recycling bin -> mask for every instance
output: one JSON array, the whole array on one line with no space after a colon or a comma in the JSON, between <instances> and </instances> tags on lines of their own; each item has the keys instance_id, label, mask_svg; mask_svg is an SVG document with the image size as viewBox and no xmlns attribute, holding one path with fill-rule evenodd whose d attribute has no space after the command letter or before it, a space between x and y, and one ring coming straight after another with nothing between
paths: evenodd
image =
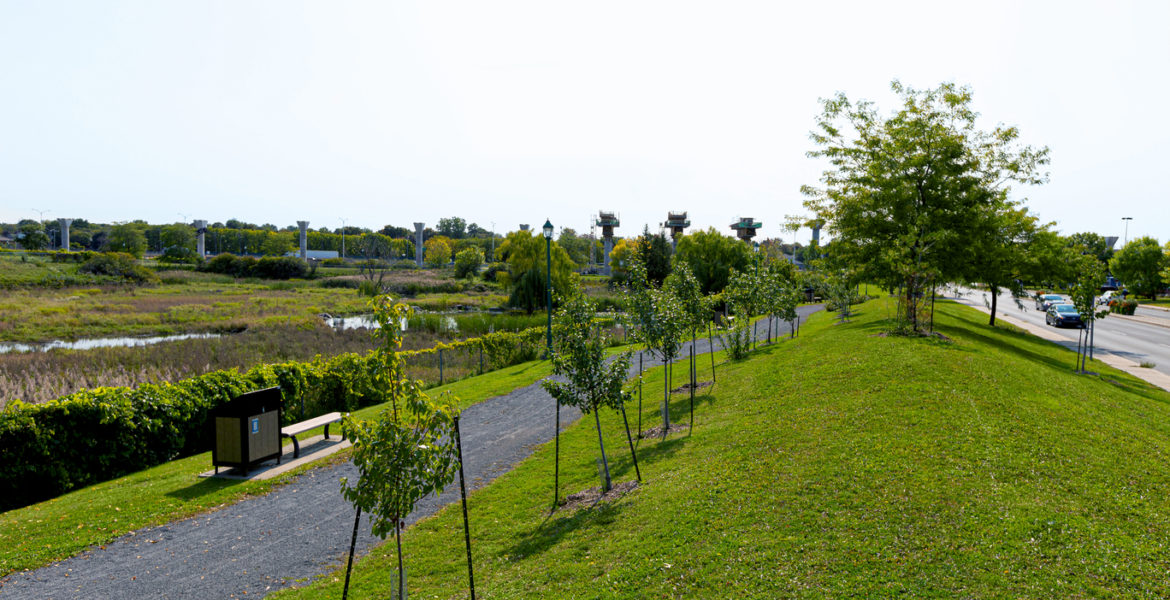
<instances>
[{"instance_id":1,"label":"recycling bin","mask_svg":"<svg viewBox=\"0 0 1170 600\"><path fill-rule=\"evenodd\" d=\"M247 473L259 463L274 458L280 463L281 449L280 433L282 412L282 395L279 387L272 387L243 394L210 411L211 422L214 428L213 465L217 474L220 467L238 467Z\"/></svg>"}]
</instances>

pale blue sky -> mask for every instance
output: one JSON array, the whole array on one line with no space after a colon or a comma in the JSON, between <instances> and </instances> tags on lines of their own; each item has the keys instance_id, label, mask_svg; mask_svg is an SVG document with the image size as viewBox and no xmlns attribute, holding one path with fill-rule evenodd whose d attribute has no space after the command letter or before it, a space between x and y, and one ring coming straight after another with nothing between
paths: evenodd
<instances>
[{"instance_id":1,"label":"pale blue sky","mask_svg":"<svg viewBox=\"0 0 1170 600\"><path fill-rule=\"evenodd\" d=\"M0 221L65 216L101 221L209 219L339 227L341 219L373 228L456 215L503 232L522 222L588 229L588 217L601 208L620 211L625 235L662 221L667 210L689 210L696 225L726 227L738 215L764 221L763 236L780 236L783 215L803 212L799 187L817 180L821 166L805 156L819 98L841 91L891 107L890 79L925 88L947 81L971 85L987 125L1018 124L1024 141L1052 148L1051 183L1017 192L1042 219L1056 221L1065 233L1086 230L1122 236L1122 216L1133 216L1128 236L1170 237L1170 196L1165 185L1170 87L1170 3L1164 2L817 2L470 2L0 1Z\"/></svg>"}]
</instances>

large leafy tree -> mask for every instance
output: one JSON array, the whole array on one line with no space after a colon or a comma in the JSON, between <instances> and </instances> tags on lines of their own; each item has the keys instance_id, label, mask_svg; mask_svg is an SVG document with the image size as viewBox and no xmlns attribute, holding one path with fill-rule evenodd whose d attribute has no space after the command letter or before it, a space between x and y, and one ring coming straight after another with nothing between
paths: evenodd
<instances>
[{"instance_id":1,"label":"large leafy tree","mask_svg":"<svg viewBox=\"0 0 1170 600\"><path fill-rule=\"evenodd\" d=\"M1067 237L1068 244L1075 248L1077 253L1085 252L1096 257L1103 265L1107 265L1114 253L1103 236L1093 232L1078 232Z\"/></svg>"},{"instance_id":2,"label":"large leafy tree","mask_svg":"<svg viewBox=\"0 0 1170 600\"><path fill-rule=\"evenodd\" d=\"M161 227L160 235L164 258L182 260L194 258L196 254L196 242L194 229L188 225L181 223L177 223Z\"/></svg>"},{"instance_id":3,"label":"large leafy tree","mask_svg":"<svg viewBox=\"0 0 1170 600\"><path fill-rule=\"evenodd\" d=\"M821 178L822 187L805 186L806 204L831 229L837 250L868 279L902 291L909 330L920 332L921 301L927 288L937 282L960 278L969 267L966 256L981 228L970 227L986 212L1003 205L1010 182L1041 183L1047 176L1039 170L1048 161L1048 150L1019 145L1017 128L1000 126L989 132L976 128L977 113L971 109L972 90L947 83L930 90L915 90L896 81L891 86L901 99L901 109L888 116L881 116L872 102L852 102L843 93L822 101L823 111L811 136L817 148L808 153L829 163Z\"/></svg>"},{"instance_id":4,"label":"large leafy tree","mask_svg":"<svg viewBox=\"0 0 1170 600\"><path fill-rule=\"evenodd\" d=\"M589 262L589 258L590 247L592 243L588 237L578 235L574 229L566 227L561 229L560 234L557 239L557 243L563 248L577 267L582 268L586 266Z\"/></svg>"},{"instance_id":5,"label":"large leafy tree","mask_svg":"<svg viewBox=\"0 0 1170 600\"><path fill-rule=\"evenodd\" d=\"M1166 266L1163 270L1161 276L1162 280L1166 285L1170 285L1170 241L1168 241L1164 247L1166 258Z\"/></svg>"},{"instance_id":6,"label":"large leafy tree","mask_svg":"<svg viewBox=\"0 0 1170 600\"><path fill-rule=\"evenodd\" d=\"M703 294L708 295L721 292L727 284L731 269L747 269L751 259L751 251L747 244L733 237L722 235L712 227L679 237L674 256L674 262L686 262L700 285Z\"/></svg>"},{"instance_id":7,"label":"large leafy tree","mask_svg":"<svg viewBox=\"0 0 1170 600\"><path fill-rule=\"evenodd\" d=\"M1026 264L1023 269L1023 283L1043 287L1057 287L1065 285L1077 277L1073 259L1081 254L1068 244L1067 239L1046 228L1041 228L1034 233L1026 249L1024 259Z\"/></svg>"},{"instance_id":8,"label":"large leafy tree","mask_svg":"<svg viewBox=\"0 0 1170 600\"><path fill-rule=\"evenodd\" d=\"M141 226L135 223L123 223L114 225L107 236L106 249L109 251L126 253L136 257L141 258L147 247L146 237Z\"/></svg>"},{"instance_id":9,"label":"large leafy tree","mask_svg":"<svg viewBox=\"0 0 1170 600\"><path fill-rule=\"evenodd\" d=\"M441 218L438 223L437 228L438 234L454 239L458 239L463 238L466 234L466 222L463 218L457 217L451 217L447 218Z\"/></svg>"},{"instance_id":10,"label":"large leafy tree","mask_svg":"<svg viewBox=\"0 0 1170 600\"><path fill-rule=\"evenodd\" d=\"M965 279L974 283L983 283L988 287L991 300L989 325L994 325L997 314L999 294L1004 290L1010 291L1014 299L1026 294L1022 281L1033 274L1028 270L1031 263L1028 254L1037 231L1048 229L1046 225L1039 225L1035 216L1029 214L1027 209L1005 200L991 206L973 219L971 226L973 230L967 254L969 260Z\"/></svg>"},{"instance_id":11,"label":"large leafy tree","mask_svg":"<svg viewBox=\"0 0 1170 600\"><path fill-rule=\"evenodd\" d=\"M1137 295L1145 295L1156 300L1156 295L1165 285L1161 275L1168 261L1156 239L1149 237L1140 237L1129 242L1119 251L1114 256L1110 262L1110 270L1126 287Z\"/></svg>"},{"instance_id":12,"label":"large leafy tree","mask_svg":"<svg viewBox=\"0 0 1170 600\"><path fill-rule=\"evenodd\" d=\"M447 265L451 258L453 250L453 244L451 239L442 235L437 235L427 240L424 245L425 264L436 269Z\"/></svg>"},{"instance_id":13,"label":"large leafy tree","mask_svg":"<svg viewBox=\"0 0 1170 600\"><path fill-rule=\"evenodd\" d=\"M27 250L41 250L48 246L50 240L42 225L38 223L23 224L20 228L20 245Z\"/></svg>"},{"instance_id":14,"label":"large leafy tree","mask_svg":"<svg viewBox=\"0 0 1170 600\"><path fill-rule=\"evenodd\" d=\"M656 286L661 286L671 271L671 262L672 246L664 233L652 234L647 225L638 241L638 251L642 256L642 260L646 267L647 276L650 282Z\"/></svg>"}]
</instances>

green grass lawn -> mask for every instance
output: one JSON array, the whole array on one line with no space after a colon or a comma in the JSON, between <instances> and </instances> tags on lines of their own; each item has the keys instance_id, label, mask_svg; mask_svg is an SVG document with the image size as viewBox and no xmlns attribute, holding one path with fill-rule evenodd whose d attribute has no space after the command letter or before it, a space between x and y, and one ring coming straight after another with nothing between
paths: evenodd
<instances>
[{"instance_id":1,"label":"green grass lawn","mask_svg":"<svg viewBox=\"0 0 1170 600\"><path fill-rule=\"evenodd\" d=\"M939 301L937 330L950 340L884 337L885 299L862 304L852 323L834 324L832 315L817 314L797 338L764 348L745 361L720 368L717 385L701 390L694 431L639 444L643 486L614 503L551 515L553 444L542 445L528 460L471 496L470 509L478 598L783 598L787 597L1158 598L1170 596L1170 403L1170 394L1095 362L1099 375L1073 375L1068 351L1016 330L986 327L981 312ZM403 538L412 593L419 598L466 598L461 514L457 503L409 529ZM597 438L590 419L582 419L561 437L561 496L596 485ZM394 551L390 542L357 562L351 595L358 598L389 597ZM635 477L618 416L608 411L601 415L606 446L616 482ZM338 598L343 572L334 572L305 588L277 593L278 598ZM647 397L661 395L660 369L647 374ZM672 404L673 419L685 421L687 398L678 393ZM657 420L646 407L647 428Z\"/></svg>"},{"instance_id":2,"label":"green grass lawn","mask_svg":"<svg viewBox=\"0 0 1170 600\"><path fill-rule=\"evenodd\" d=\"M289 480L291 476L312 467L307 466L270 480L249 482L210 478L201 480L197 475L211 468L211 452L178 460L120 478L91 486L48 501L0 514L0 576L16 571L34 568L74 555L91 545L106 543L125 533L142 527L158 525L238 501L250 495L262 494ZM550 363L534 361L502 369L428 390L432 397L449 391L464 407L532 383L551 373ZM381 409L380 405L354 412L355 416L372 419ZM299 436L304 439L322 432L320 428ZM339 453L335 461L348 453Z\"/></svg>"}]
</instances>

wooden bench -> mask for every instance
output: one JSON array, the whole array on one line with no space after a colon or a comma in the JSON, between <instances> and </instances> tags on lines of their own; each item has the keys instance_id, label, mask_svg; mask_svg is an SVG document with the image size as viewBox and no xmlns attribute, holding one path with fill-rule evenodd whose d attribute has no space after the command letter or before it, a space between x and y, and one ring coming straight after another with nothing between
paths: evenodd
<instances>
[{"instance_id":1,"label":"wooden bench","mask_svg":"<svg viewBox=\"0 0 1170 600\"><path fill-rule=\"evenodd\" d=\"M341 421L344 415L338 412L332 412L302 422L287 426L281 428L281 436L290 438L294 446L294 459L299 458L299 443L297 435L324 425L324 438L329 440L329 425Z\"/></svg>"}]
</instances>

